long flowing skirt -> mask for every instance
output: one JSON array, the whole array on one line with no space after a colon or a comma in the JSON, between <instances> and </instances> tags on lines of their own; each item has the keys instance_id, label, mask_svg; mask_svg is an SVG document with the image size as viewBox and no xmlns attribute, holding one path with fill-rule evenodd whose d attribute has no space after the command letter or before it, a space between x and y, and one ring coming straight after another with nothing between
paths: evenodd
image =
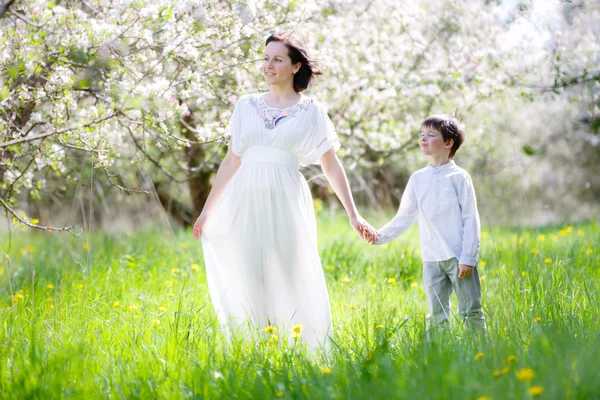
<instances>
[{"instance_id":1,"label":"long flowing skirt","mask_svg":"<svg viewBox=\"0 0 600 400\"><path fill-rule=\"evenodd\" d=\"M214 308L221 323L229 328L248 324L260 330L270 325L280 327L280 333L297 325L302 325L301 339L313 348L323 345L331 333L331 316L327 290L317 246L316 227L312 198L307 184L301 173L287 165L268 162L248 162L244 161L226 188L215 210L208 220L202 239L209 289Z\"/></svg>"}]
</instances>

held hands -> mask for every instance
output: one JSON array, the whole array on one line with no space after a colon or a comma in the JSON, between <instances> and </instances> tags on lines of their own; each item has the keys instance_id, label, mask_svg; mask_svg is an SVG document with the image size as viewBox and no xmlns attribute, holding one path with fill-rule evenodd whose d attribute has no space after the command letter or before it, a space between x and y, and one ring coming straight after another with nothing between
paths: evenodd
<instances>
[{"instance_id":1,"label":"held hands","mask_svg":"<svg viewBox=\"0 0 600 400\"><path fill-rule=\"evenodd\" d=\"M473 267L468 265L463 264L459 264L458 267L459 271L458 276L460 278L466 278L472 275L473 271Z\"/></svg>"},{"instance_id":2,"label":"held hands","mask_svg":"<svg viewBox=\"0 0 600 400\"><path fill-rule=\"evenodd\" d=\"M377 241L379 237L379 233L368 223L359 215L355 218L351 218L350 222L352 226L357 232L361 238L365 240L371 244L373 244Z\"/></svg>"}]
</instances>

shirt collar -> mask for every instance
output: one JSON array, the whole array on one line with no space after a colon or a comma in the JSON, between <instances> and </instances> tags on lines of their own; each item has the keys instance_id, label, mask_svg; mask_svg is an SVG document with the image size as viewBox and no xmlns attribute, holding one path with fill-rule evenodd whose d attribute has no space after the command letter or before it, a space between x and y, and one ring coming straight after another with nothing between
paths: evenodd
<instances>
[{"instance_id":1,"label":"shirt collar","mask_svg":"<svg viewBox=\"0 0 600 400\"><path fill-rule=\"evenodd\" d=\"M443 171L451 168L455 166L456 165L454 161L452 160L449 161L449 162L436 167L432 166L428 163L427 168L428 170L433 171Z\"/></svg>"}]
</instances>

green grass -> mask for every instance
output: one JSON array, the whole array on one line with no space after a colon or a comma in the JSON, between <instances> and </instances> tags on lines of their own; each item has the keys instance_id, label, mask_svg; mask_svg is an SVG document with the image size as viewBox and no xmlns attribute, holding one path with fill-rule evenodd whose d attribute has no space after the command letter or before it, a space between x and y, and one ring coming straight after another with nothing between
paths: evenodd
<instances>
[{"instance_id":1,"label":"green grass","mask_svg":"<svg viewBox=\"0 0 600 400\"><path fill-rule=\"evenodd\" d=\"M477 339L455 319L453 330L425 342L425 297L422 287L417 232L414 228L390 245L375 248L359 241L343 217L319 217L319 242L331 300L336 340L330 355L310 355L299 348L267 344L267 337L237 338L228 344L218 329L208 295L200 247L189 232L176 232L176 238L160 229L116 237L98 233L88 238L74 238L64 234L13 234L9 250L7 236L2 237L2 245L9 255L0 262L0 398L31 398L221 398L388 399L477 399L482 396L495 399L528 399L531 386L543 387L542 399L600 399L600 231L595 221L579 225L548 227L534 230L484 229L481 256L483 299L489 330L486 339ZM518 380L518 371L529 367L535 374L531 381Z\"/></svg>"}]
</instances>

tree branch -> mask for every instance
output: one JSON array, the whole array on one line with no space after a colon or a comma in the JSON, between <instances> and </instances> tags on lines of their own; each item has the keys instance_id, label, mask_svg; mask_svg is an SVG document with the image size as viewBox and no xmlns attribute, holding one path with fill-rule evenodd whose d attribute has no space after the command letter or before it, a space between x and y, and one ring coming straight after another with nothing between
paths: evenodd
<instances>
[{"instance_id":1,"label":"tree branch","mask_svg":"<svg viewBox=\"0 0 600 400\"><path fill-rule=\"evenodd\" d=\"M178 179L175 177L161 166L160 163L153 158L144 150L135 137L135 136L129 127L126 127L136 147L143 153L146 158L150 161L160 170L171 179L176 182L179 183L186 183L189 179L182 180Z\"/></svg>"},{"instance_id":2,"label":"tree branch","mask_svg":"<svg viewBox=\"0 0 600 400\"><path fill-rule=\"evenodd\" d=\"M522 85L528 88L538 89L542 92L556 91L556 90L565 88L571 86L573 86L595 81L600 82L600 70L596 70L598 71L585 72L578 76L558 79L553 84L547 85L543 85L529 84L525 83Z\"/></svg>"},{"instance_id":3,"label":"tree branch","mask_svg":"<svg viewBox=\"0 0 600 400\"><path fill-rule=\"evenodd\" d=\"M75 227L71 227L55 228L31 223L25 220L18 215L15 210L12 209L4 200L5 199L0 198L0 202L3 207L11 214L23 224L32 228L48 231L56 232L65 231L77 237L81 236L81 232L78 234L73 233L72 230Z\"/></svg>"},{"instance_id":4,"label":"tree branch","mask_svg":"<svg viewBox=\"0 0 600 400\"><path fill-rule=\"evenodd\" d=\"M89 123L56 131L38 135L32 136L28 136L0 143L0 148L9 146L20 143L25 142L31 141L44 138L50 136L67 132L84 128L107 120L112 118L116 116L116 114L111 114L109 116L89 122Z\"/></svg>"},{"instance_id":5,"label":"tree branch","mask_svg":"<svg viewBox=\"0 0 600 400\"><path fill-rule=\"evenodd\" d=\"M138 189L129 189L122 186L118 184L113 182L112 179L118 178L120 176L116 175L110 174L106 167L102 167L102 168L106 174L109 179L109 183L113 186L114 186L123 191L131 193L140 193L149 194L149 192L144 190Z\"/></svg>"},{"instance_id":6,"label":"tree branch","mask_svg":"<svg viewBox=\"0 0 600 400\"><path fill-rule=\"evenodd\" d=\"M1 2L0 0L0 20L8 10L11 5L16 1L14 0L5 0L7 1L2 0Z\"/></svg>"}]
</instances>

